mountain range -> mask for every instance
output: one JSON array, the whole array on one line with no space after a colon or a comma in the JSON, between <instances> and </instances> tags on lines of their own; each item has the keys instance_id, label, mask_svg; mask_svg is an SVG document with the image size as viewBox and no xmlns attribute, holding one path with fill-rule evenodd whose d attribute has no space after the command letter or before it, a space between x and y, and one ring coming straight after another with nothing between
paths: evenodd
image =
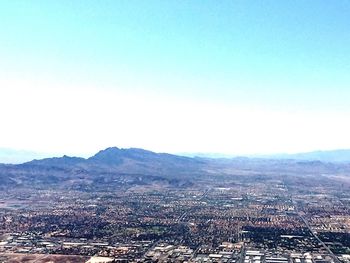
<instances>
[{"instance_id":1,"label":"mountain range","mask_svg":"<svg viewBox=\"0 0 350 263\"><path fill-rule=\"evenodd\" d=\"M306 152L289 154L285 153L267 154L252 154L244 155L234 154L212 153L204 153L200 152L194 153L177 153L178 156L190 157L209 158L216 159L221 158L225 158L229 159L241 157L255 158L283 160L287 159L294 160L313 161L317 161L339 163L343 163L350 162L350 149L337 149L339 150L318 151ZM7 148L0 148L0 163L13 164L18 164L31 161L35 159L40 159L50 157L50 154L46 153L40 153L32 151L18 150Z\"/></svg>"},{"instance_id":2,"label":"mountain range","mask_svg":"<svg viewBox=\"0 0 350 263\"><path fill-rule=\"evenodd\" d=\"M40 189L59 188L88 191L94 189L125 189L139 186L158 185L164 187L191 187L195 185L219 184L223 185L227 182L235 183L243 180L264 180L268 179L279 180L304 180L306 184L310 178L315 178L320 182L325 182L327 178L334 178L348 184L350 176L350 162L335 163L316 160L297 160L288 158L276 159L236 157L237 158L219 158L187 157L163 153L157 153L139 148L122 149L115 147L110 147L97 153L89 158L73 157L66 156L33 160L20 164L0 164L0 189L15 188L36 188Z\"/></svg>"},{"instance_id":3,"label":"mountain range","mask_svg":"<svg viewBox=\"0 0 350 263\"><path fill-rule=\"evenodd\" d=\"M124 185L145 184L157 182L164 184L179 185L190 182L189 178L199 175L203 161L194 158L172 155L165 153L156 153L149 151L135 148L127 149L120 149L116 147L112 147L101 151L89 158L73 157L68 156L48 158L30 161L20 164L0 164L0 187L43 187L54 185L61 187L69 187L79 189L86 189L100 185L119 187Z\"/></svg>"},{"instance_id":4,"label":"mountain range","mask_svg":"<svg viewBox=\"0 0 350 263\"><path fill-rule=\"evenodd\" d=\"M265 155L259 156L263 158L278 159L293 159L295 160L314 161L330 162L341 163L350 162L350 150L348 149L338 149L340 150L320 151L316 151L303 153L289 154L283 154Z\"/></svg>"},{"instance_id":5,"label":"mountain range","mask_svg":"<svg viewBox=\"0 0 350 263\"><path fill-rule=\"evenodd\" d=\"M231 158L244 157L253 158L272 159L283 160L288 159L292 160L315 161L330 162L341 163L350 162L350 149L338 149L340 150L318 151L288 154L287 153L267 154L260 154L250 155L252 154L244 155L223 154L221 153L183 153L179 155L190 157L216 158Z\"/></svg>"}]
</instances>

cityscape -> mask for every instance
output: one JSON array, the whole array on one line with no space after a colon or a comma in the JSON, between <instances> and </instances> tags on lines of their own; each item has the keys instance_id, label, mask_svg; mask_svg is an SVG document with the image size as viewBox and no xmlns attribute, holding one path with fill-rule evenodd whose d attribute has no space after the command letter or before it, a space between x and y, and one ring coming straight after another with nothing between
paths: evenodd
<instances>
[{"instance_id":1,"label":"cityscape","mask_svg":"<svg viewBox=\"0 0 350 263\"><path fill-rule=\"evenodd\" d=\"M249 263L330 263L350 262L350 180L341 176L309 175L304 176L266 172L266 175L258 173L261 168L256 171L248 170L241 164L241 170L236 169L236 174L222 176L218 173L217 175L199 177L191 183L173 186L163 179L155 179L150 182L137 183L124 174L116 173L113 178L114 183L110 182L93 185L96 189L87 188L79 183L80 189L74 184L62 188L59 181L52 179L31 189L11 186L4 187L0 195L0 262L226 262ZM108 156L108 162L124 153L123 162L129 163L141 153L150 162L147 156L161 158L162 154L157 154L142 150L109 148L92 157L96 169L97 159ZM32 174L39 166L40 161L33 161L31 165L19 168ZM42 160L44 167L50 165L51 169L57 169L57 158ZM208 162L223 162L223 160L203 159L206 167ZM67 157L62 157L63 162L68 165ZM232 159L236 163L245 161ZM193 158L184 157L187 162Z\"/></svg>"}]
</instances>

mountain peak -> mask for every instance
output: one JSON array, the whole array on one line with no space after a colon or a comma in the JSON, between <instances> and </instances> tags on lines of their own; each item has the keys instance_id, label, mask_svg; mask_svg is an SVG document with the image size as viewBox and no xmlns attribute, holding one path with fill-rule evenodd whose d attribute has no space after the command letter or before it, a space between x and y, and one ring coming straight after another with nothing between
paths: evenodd
<instances>
[{"instance_id":1,"label":"mountain peak","mask_svg":"<svg viewBox=\"0 0 350 263\"><path fill-rule=\"evenodd\" d=\"M98 162L106 164L113 164L115 165L120 164L126 159L131 159L140 161L152 157L156 157L158 154L151 151L146 150L139 148L129 148L127 149L115 147L110 147L100 151L98 153L88 159L91 161Z\"/></svg>"},{"instance_id":2,"label":"mountain peak","mask_svg":"<svg viewBox=\"0 0 350 263\"><path fill-rule=\"evenodd\" d=\"M101 150L96 154L94 155L101 154L108 154L106 153L110 154L113 153L117 153L121 151L121 149L117 147L109 147L103 150Z\"/></svg>"},{"instance_id":3,"label":"mountain peak","mask_svg":"<svg viewBox=\"0 0 350 263\"><path fill-rule=\"evenodd\" d=\"M87 159L90 161L108 164L120 164L122 161L122 150L117 147L109 147L105 149L100 151L93 156Z\"/></svg>"}]
</instances>

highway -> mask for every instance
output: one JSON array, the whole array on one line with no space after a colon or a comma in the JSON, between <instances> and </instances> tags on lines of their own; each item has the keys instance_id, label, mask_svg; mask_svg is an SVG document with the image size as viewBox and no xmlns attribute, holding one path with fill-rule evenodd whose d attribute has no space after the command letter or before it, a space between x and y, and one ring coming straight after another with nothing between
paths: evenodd
<instances>
[{"instance_id":1,"label":"highway","mask_svg":"<svg viewBox=\"0 0 350 263\"><path fill-rule=\"evenodd\" d=\"M303 222L307 227L312 234L316 239L327 251L333 258L335 262L336 263L341 263L339 259L337 257L325 243L317 236L316 232L314 232L309 224L298 209L297 203L293 201L293 199L292 198L292 203L294 204L296 212Z\"/></svg>"}]
</instances>

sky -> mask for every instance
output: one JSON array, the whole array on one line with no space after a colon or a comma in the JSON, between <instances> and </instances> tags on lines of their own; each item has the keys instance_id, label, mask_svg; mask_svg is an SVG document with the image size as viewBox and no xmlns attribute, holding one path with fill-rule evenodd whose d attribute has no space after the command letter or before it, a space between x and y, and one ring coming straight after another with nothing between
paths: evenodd
<instances>
[{"instance_id":1,"label":"sky","mask_svg":"<svg viewBox=\"0 0 350 263\"><path fill-rule=\"evenodd\" d=\"M0 8L0 148L17 149L28 151L87 156L107 147L116 146L123 148L138 147L160 152L178 153L193 152L236 154L256 154L287 153L350 148L350 0L326 1L309 1L293 0L275 1L217 0L137 1L132 0L70 1L1 0Z\"/></svg>"}]
</instances>

